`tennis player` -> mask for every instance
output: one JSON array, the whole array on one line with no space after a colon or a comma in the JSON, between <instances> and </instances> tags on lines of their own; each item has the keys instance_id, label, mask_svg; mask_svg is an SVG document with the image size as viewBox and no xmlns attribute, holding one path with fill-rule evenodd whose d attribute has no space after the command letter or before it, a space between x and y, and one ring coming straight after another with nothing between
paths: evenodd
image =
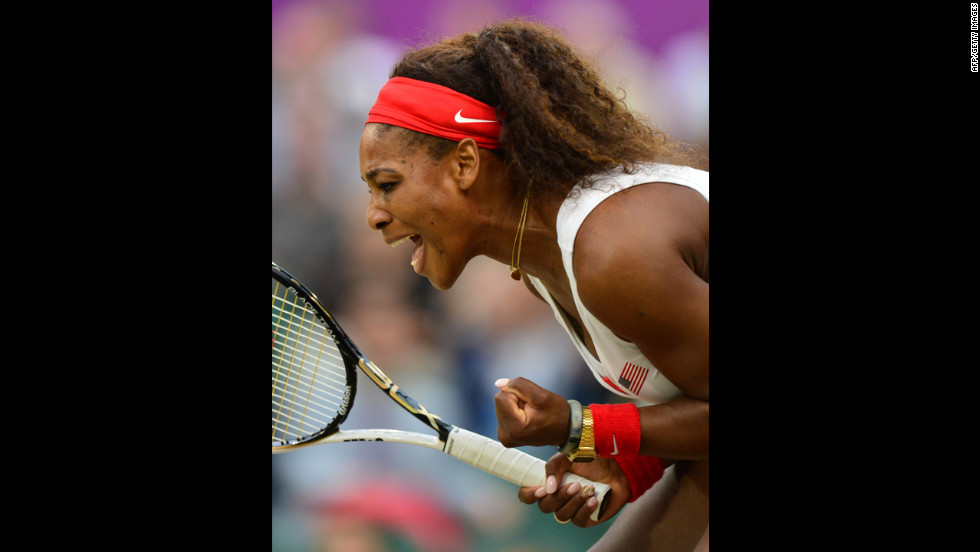
<instances>
[{"instance_id":1,"label":"tennis player","mask_svg":"<svg viewBox=\"0 0 980 552\"><path fill-rule=\"evenodd\" d=\"M439 289L450 289L471 258L482 254L508 266L510 276L551 307L600 385L625 398L621 403L584 405L553 393L519 376L497 382L498 439L507 446L554 446L559 449L547 464L548 485L520 489L518 499L554 516L556 522L588 527L620 514L592 550L706 550L708 529L708 379L709 231L708 174L698 149L676 141L628 109L555 29L515 18L408 52L398 60L369 113L360 143L360 171L370 193L366 222L391 245L411 244L413 269ZM613 494L597 523L588 518L598 505L590 490L574 483L559 489L557 482L566 470L610 484Z\"/></svg>"}]
</instances>

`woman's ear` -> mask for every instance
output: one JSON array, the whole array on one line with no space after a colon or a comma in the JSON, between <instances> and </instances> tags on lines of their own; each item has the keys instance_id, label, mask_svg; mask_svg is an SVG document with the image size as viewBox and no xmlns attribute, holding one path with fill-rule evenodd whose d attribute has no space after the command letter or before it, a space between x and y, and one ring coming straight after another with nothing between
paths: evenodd
<instances>
[{"instance_id":1,"label":"woman's ear","mask_svg":"<svg viewBox=\"0 0 980 552\"><path fill-rule=\"evenodd\" d=\"M459 142L457 146L451 155L453 175L462 190L468 190L474 183L479 173L480 165L480 156L479 147L472 138L466 138Z\"/></svg>"}]
</instances>

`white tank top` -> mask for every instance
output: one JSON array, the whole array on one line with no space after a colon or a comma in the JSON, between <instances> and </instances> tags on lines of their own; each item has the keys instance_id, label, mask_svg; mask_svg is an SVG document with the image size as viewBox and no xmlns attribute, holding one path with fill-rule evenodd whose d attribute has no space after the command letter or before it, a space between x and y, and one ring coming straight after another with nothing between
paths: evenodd
<instances>
[{"instance_id":1,"label":"white tank top","mask_svg":"<svg viewBox=\"0 0 980 552\"><path fill-rule=\"evenodd\" d=\"M687 186L699 192L708 200L709 195L708 172L681 166L651 164L643 167L635 174L629 175L616 171L598 179L592 188L583 188L578 184L562 205L557 216L557 234L564 265L579 315L585 328L592 338L599 359L596 359L577 335L562 311L543 284L533 276L525 275L553 310L557 320L566 330L578 351L598 381L609 390L621 396L656 404L670 400L680 395L680 390L656 369L633 343L622 340L591 314L582 303L578 291L572 263L575 237L583 221L599 203L621 190L640 184L655 182L664 182Z\"/></svg>"}]
</instances>

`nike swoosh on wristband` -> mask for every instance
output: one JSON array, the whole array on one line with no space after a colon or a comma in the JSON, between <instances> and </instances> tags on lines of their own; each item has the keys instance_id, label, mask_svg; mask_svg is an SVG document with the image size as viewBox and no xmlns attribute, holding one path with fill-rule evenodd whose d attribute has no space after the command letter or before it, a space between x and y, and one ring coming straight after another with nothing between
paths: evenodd
<instances>
[{"instance_id":1,"label":"nike swoosh on wristband","mask_svg":"<svg viewBox=\"0 0 980 552\"><path fill-rule=\"evenodd\" d=\"M454 120L458 123L498 123L498 120L488 120L474 119L463 117L460 111L455 114Z\"/></svg>"},{"instance_id":2,"label":"nike swoosh on wristband","mask_svg":"<svg viewBox=\"0 0 980 552\"><path fill-rule=\"evenodd\" d=\"M610 453L613 456L618 455L618 447L616 443L615 434L613 434L613 438L612 436L614 450Z\"/></svg>"}]
</instances>

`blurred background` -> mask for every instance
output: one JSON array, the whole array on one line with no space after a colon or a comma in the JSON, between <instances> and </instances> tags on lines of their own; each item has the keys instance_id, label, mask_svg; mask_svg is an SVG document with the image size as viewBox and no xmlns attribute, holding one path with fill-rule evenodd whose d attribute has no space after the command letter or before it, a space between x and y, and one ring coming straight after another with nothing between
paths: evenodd
<instances>
[{"instance_id":1,"label":"blurred background","mask_svg":"<svg viewBox=\"0 0 980 552\"><path fill-rule=\"evenodd\" d=\"M581 54L594 61L609 85L625 90L628 103L677 138L698 144L708 154L708 0L563 0L464 2L442 0L272 0L272 258L316 292L363 351L413 398L448 421L495 439L494 380L522 376L564 396L587 402L622 402L621 398L606 393L593 379L549 309L509 277L508 267L483 258L474 259L450 291L438 291L409 267L411 248L391 250L366 224L367 191L359 176L357 145L366 116L398 55L411 47L479 28L490 21L517 15L529 16L560 29ZM433 450L398 444L360 443L317 447L272 456L272 549L277 552L438 551L555 552L586 550L610 525L587 529L557 524L552 517L517 501L517 488ZM361 385L346 427L427 430L371 385ZM524 451L546 460L555 450L524 446Z\"/></svg>"}]
</instances>

